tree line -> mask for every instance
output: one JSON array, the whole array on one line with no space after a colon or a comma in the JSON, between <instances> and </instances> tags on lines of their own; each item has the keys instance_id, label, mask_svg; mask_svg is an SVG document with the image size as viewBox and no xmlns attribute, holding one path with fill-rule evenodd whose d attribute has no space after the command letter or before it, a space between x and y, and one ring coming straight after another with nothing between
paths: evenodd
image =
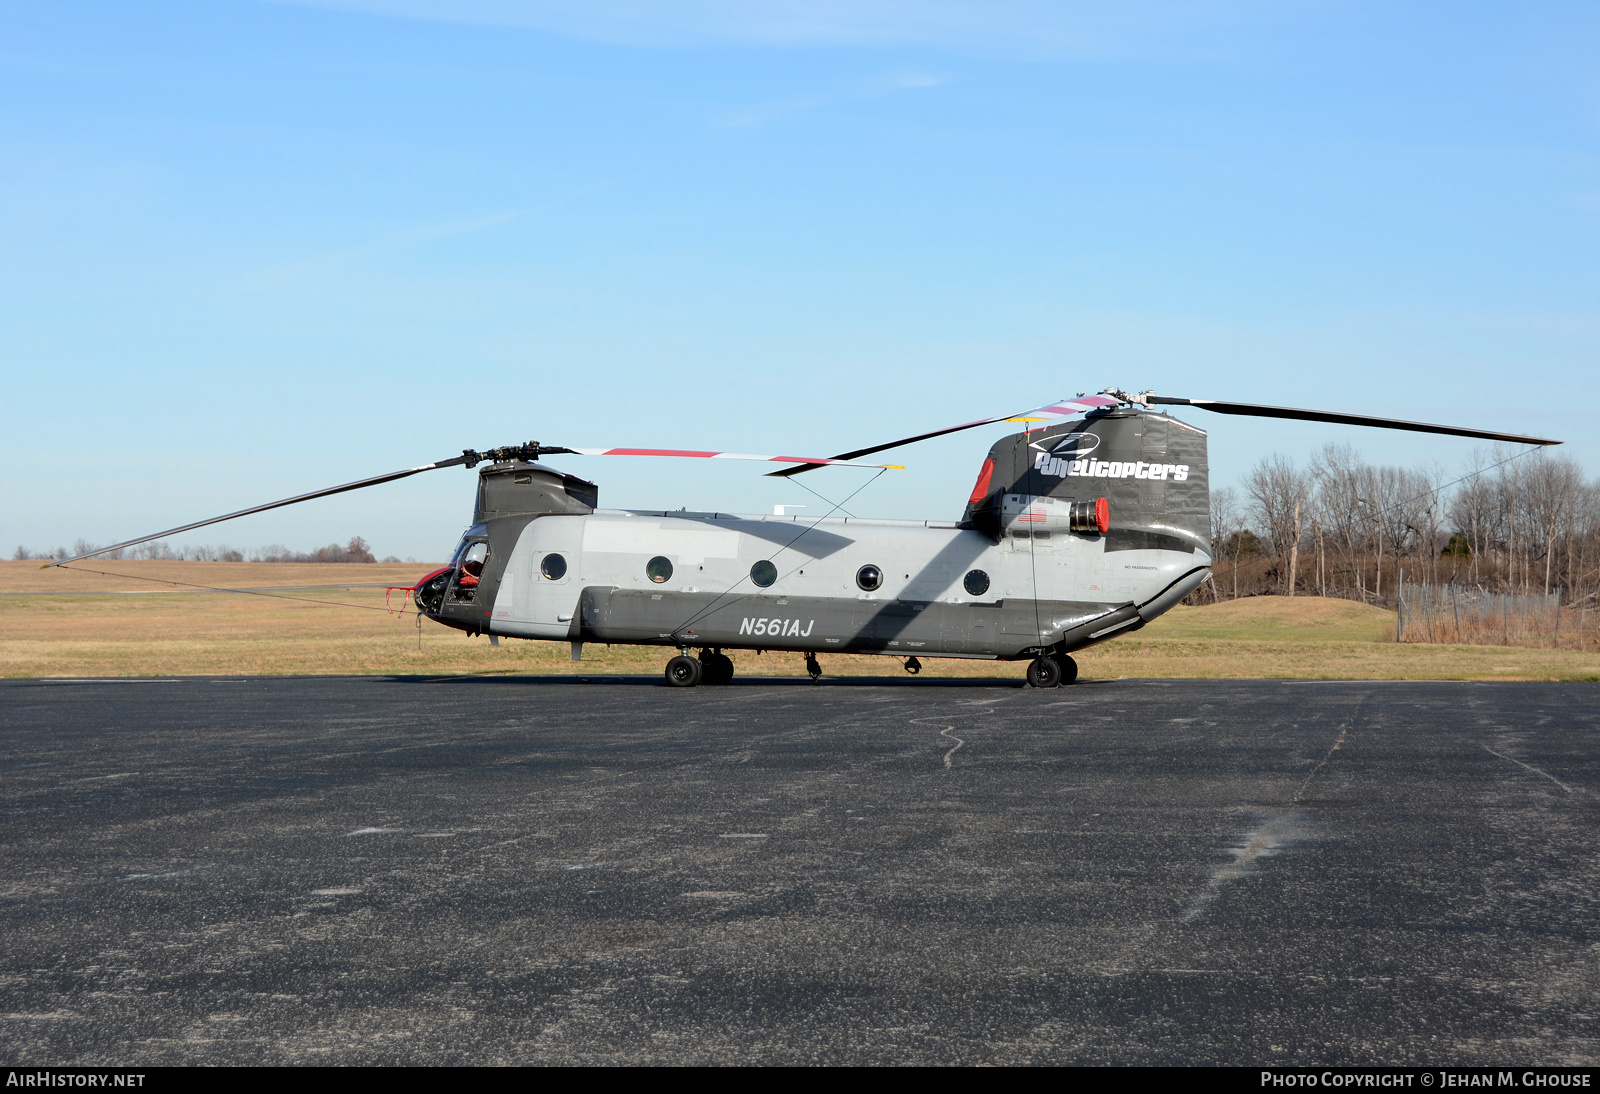
<instances>
[{"instance_id":1,"label":"tree line","mask_svg":"<svg viewBox=\"0 0 1600 1094\"><path fill-rule=\"evenodd\" d=\"M354 536L343 546L336 543L308 552L294 552L281 545L272 545L246 552L227 546L199 546L185 545L175 548L163 541L113 551L96 557L105 560L176 560L188 561L300 563L373 563L379 561L363 537ZM64 559L90 553L98 546L79 538L72 548L57 547L53 550L37 551L19 545L12 557L14 561ZM400 563L401 559L392 555L381 559L386 563Z\"/></svg>"},{"instance_id":2,"label":"tree line","mask_svg":"<svg viewBox=\"0 0 1600 1094\"><path fill-rule=\"evenodd\" d=\"M1478 450L1454 474L1437 465L1418 468L1369 465L1349 444L1329 444L1302 466L1279 453L1257 462L1238 489L1217 490L1212 496L1214 576L1210 595L1218 599L1245 595L1313 593L1393 607L1401 582L1462 585L1493 593L1558 593L1568 607L1594 607L1600 590L1600 482L1587 481L1576 461L1541 450Z\"/></svg>"}]
</instances>

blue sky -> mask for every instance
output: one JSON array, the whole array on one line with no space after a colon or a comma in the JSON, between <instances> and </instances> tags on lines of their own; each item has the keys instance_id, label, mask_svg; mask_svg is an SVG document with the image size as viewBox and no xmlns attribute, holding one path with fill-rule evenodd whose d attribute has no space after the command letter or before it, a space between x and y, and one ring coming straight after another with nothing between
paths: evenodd
<instances>
[{"instance_id":1,"label":"blue sky","mask_svg":"<svg viewBox=\"0 0 1600 1094\"><path fill-rule=\"evenodd\" d=\"M1600 8L1581 4L1147 3L704 3L352 0L342 3L0 3L0 345L8 391L0 545L112 541L269 499L496 444L641 445L821 454L1114 384L1186 396L1313 406L1556 435L1593 475L1600 455L1589 419L1600 373ZM179 538L305 549L360 533L382 554L441 558L470 514L471 475L446 471ZM561 465L600 482L603 505L755 511L817 499L748 465L571 457ZM1260 456L1351 440L1375 461L1459 465L1473 443L1188 413L1211 433L1215 481L1229 484ZM914 447L850 506L865 515L955 517L995 428ZM840 468L806 480L835 499L859 487L867 473Z\"/></svg>"}]
</instances>

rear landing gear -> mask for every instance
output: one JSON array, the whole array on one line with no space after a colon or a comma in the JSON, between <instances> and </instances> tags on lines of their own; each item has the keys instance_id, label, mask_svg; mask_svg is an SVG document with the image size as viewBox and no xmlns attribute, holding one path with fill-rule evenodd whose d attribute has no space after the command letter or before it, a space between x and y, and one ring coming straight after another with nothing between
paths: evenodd
<instances>
[{"instance_id":1,"label":"rear landing gear","mask_svg":"<svg viewBox=\"0 0 1600 1094\"><path fill-rule=\"evenodd\" d=\"M805 666L810 679L814 682L819 679L822 674L822 669L813 652L807 652L805 656Z\"/></svg>"},{"instance_id":2,"label":"rear landing gear","mask_svg":"<svg viewBox=\"0 0 1600 1094\"><path fill-rule=\"evenodd\" d=\"M1026 681L1032 688L1048 689L1058 687L1062 678L1062 667L1055 659L1047 655L1041 655L1030 662L1026 674Z\"/></svg>"},{"instance_id":3,"label":"rear landing gear","mask_svg":"<svg viewBox=\"0 0 1600 1094\"><path fill-rule=\"evenodd\" d=\"M1071 657L1061 653L1052 653L1038 656L1029 664L1026 675L1027 684L1032 687L1049 689L1064 685L1071 685L1076 681L1078 674L1077 664Z\"/></svg>"},{"instance_id":4,"label":"rear landing gear","mask_svg":"<svg viewBox=\"0 0 1600 1094\"><path fill-rule=\"evenodd\" d=\"M903 667L910 674L915 675L919 673L922 667L920 661L914 655L906 660Z\"/></svg>"},{"instance_id":5,"label":"rear landing gear","mask_svg":"<svg viewBox=\"0 0 1600 1094\"><path fill-rule=\"evenodd\" d=\"M1066 686L1074 684L1078 677L1078 666L1073 658L1063 653L1055 653L1050 656L1060 665L1062 672L1060 684Z\"/></svg>"}]
</instances>

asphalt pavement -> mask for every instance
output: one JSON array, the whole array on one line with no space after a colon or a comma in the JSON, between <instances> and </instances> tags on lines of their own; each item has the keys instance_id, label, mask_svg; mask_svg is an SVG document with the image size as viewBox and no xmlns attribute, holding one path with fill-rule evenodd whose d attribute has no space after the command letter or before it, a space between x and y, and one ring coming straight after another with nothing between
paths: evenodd
<instances>
[{"instance_id":1,"label":"asphalt pavement","mask_svg":"<svg viewBox=\"0 0 1600 1094\"><path fill-rule=\"evenodd\" d=\"M12 1064L313 1063L790 1063L1595 1064L1600 1043L1600 687L1577 684L1121 681L1034 692L1011 681L745 679L723 688L665 689L656 678L316 678L0 681L0 1062Z\"/></svg>"}]
</instances>

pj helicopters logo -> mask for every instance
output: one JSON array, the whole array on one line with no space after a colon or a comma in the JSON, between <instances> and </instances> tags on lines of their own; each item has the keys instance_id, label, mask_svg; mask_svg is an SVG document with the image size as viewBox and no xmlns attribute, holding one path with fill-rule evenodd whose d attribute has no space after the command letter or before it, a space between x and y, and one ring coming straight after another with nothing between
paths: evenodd
<instances>
[{"instance_id":1,"label":"pj helicopters logo","mask_svg":"<svg viewBox=\"0 0 1600 1094\"><path fill-rule=\"evenodd\" d=\"M1033 465L1041 474L1058 477L1131 478L1153 480L1187 481L1191 465L1132 461L1104 461L1091 456L1099 447L1101 437L1090 433L1072 434L1049 452L1040 452Z\"/></svg>"},{"instance_id":2,"label":"pj helicopters logo","mask_svg":"<svg viewBox=\"0 0 1600 1094\"><path fill-rule=\"evenodd\" d=\"M1050 455L1055 458L1064 459L1076 459L1086 457L1098 449L1102 438L1095 433L1074 433L1064 438L1050 450Z\"/></svg>"}]
</instances>

